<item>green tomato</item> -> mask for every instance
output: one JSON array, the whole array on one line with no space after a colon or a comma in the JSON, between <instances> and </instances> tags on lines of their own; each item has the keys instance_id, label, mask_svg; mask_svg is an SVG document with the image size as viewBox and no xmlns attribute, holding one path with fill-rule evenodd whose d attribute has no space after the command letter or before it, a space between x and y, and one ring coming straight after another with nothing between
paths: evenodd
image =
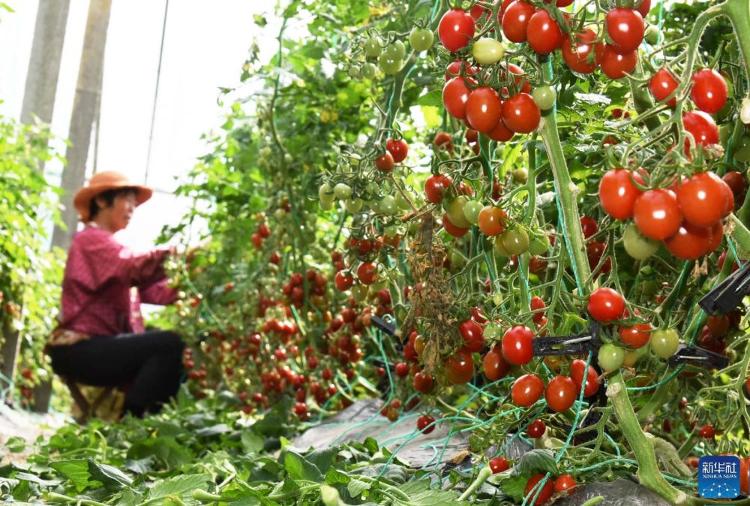
<instances>
[{"instance_id":1,"label":"green tomato","mask_svg":"<svg viewBox=\"0 0 750 506\"><path fill-rule=\"evenodd\" d=\"M411 46L414 51L419 52L429 50L432 46L434 42L434 35L431 30L424 28L419 28L415 26L412 30L409 36L409 41Z\"/></svg>"},{"instance_id":2,"label":"green tomato","mask_svg":"<svg viewBox=\"0 0 750 506\"><path fill-rule=\"evenodd\" d=\"M476 200L468 200L463 207L463 213L465 218L469 223L473 225L477 225L478 221L478 216L483 207L482 203Z\"/></svg>"},{"instance_id":3,"label":"green tomato","mask_svg":"<svg viewBox=\"0 0 750 506\"><path fill-rule=\"evenodd\" d=\"M647 43L653 46L659 44L660 38L660 33L658 29L655 25L649 25L645 32L644 37Z\"/></svg>"},{"instance_id":4,"label":"green tomato","mask_svg":"<svg viewBox=\"0 0 750 506\"><path fill-rule=\"evenodd\" d=\"M733 155L735 160L739 162L744 163L750 162L750 136L743 136L735 150Z\"/></svg>"},{"instance_id":5,"label":"green tomato","mask_svg":"<svg viewBox=\"0 0 750 506\"><path fill-rule=\"evenodd\" d=\"M494 237L494 250L495 254L504 257L509 257L513 255L510 252L509 253L503 244L502 238L502 234Z\"/></svg>"},{"instance_id":6,"label":"green tomato","mask_svg":"<svg viewBox=\"0 0 750 506\"><path fill-rule=\"evenodd\" d=\"M468 201L466 196L461 195L445 203L444 204L444 208L451 222L454 225L461 228L469 228L471 224L464 215L464 208Z\"/></svg>"},{"instance_id":7,"label":"green tomato","mask_svg":"<svg viewBox=\"0 0 750 506\"><path fill-rule=\"evenodd\" d=\"M379 206L379 210L382 214L389 215L394 215L398 212L398 208L394 197L390 195L386 195L381 199Z\"/></svg>"},{"instance_id":8,"label":"green tomato","mask_svg":"<svg viewBox=\"0 0 750 506\"><path fill-rule=\"evenodd\" d=\"M364 49L366 57L371 58L376 58L381 55L382 49L381 40L379 36L374 35L367 39L364 45Z\"/></svg>"},{"instance_id":9,"label":"green tomato","mask_svg":"<svg viewBox=\"0 0 750 506\"><path fill-rule=\"evenodd\" d=\"M623 244L626 251L631 257L637 260L644 260L655 254L659 247L659 242L645 237L639 233L636 225L631 223L625 229L623 236Z\"/></svg>"},{"instance_id":10,"label":"green tomato","mask_svg":"<svg viewBox=\"0 0 750 506\"><path fill-rule=\"evenodd\" d=\"M459 271L465 266L467 262L465 257L461 253L454 249L452 249L449 255L450 271L454 273Z\"/></svg>"},{"instance_id":11,"label":"green tomato","mask_svg":"<svg viewBox=\"0 0 750 506\"><path fill-rule=\"evenodd\" d=\"M625 353L623 349L613 344L607 343L600 347L597 358L599 366L606 372L614 371L623 366Z\"/></svg>"},{"instance_id":12,"label":"green tomato","mask_svg":"<svg viewBox=\"0 0 750 506\"><path fill-rule=\"evenodd\" d=\"M396 203L397 207L401 210L407 210L411 209L409 202L406 197L402 194L399 190L396 194Z\"/></svg>"},{"instance_id":13,"label":"green tomato","mask_svg":"<svg viewBox=\"0 0 750 506\"><path fill-rule=\"evenodd\" d=\"M643 346L636 349L629 349L625 350L624 357L623 365L627 367L633 367L648 351L648 346Z\"/></svg>"},{"instance_id":14,"label":"green tomato","mask_svg":"<svg viewBox=\"0 0 750 506\"><path fill-rule=\"evenodd\" d=\"M333 199L327 200L329 199L322 200L321 198L320 203L320 208L324 210L328 210L332 209L333 205Z\"/></svg>"},{"instance_id":15,"label":"green tomato","mask_svg":"<svg viewBox=\"0 0 750 506\"><path fill-rule=\"evenodd\" d=\"M501 234L499 237L502 243L502 248L509 253L509 256L522 254L528 250L530 242L528 234L523 228L518 227L514 229L508 230Z\"/></svg>"},{"instance_id":16,"label":"green tomato","mask_svg":"<svg viewBox=\"0 0 750 506\"><path fill-rule=\"evenodd\" d=\"M321 202L328 201L332 202L334 199L335 193L334 195L334 190L329 183L323 183L319 188L319 193L318 191L319 198Z\"/></svg>"},{"instance_id":17,"label":"green tomato","mask_svg":"<svg viewBox=\"0 0 750 506\"><path fill-rule=\"evenodd\" d=\"M514 182L521 184L525 184L528 180L528 169L524 168L520 168L513 170L512 175Z\"/></svg>"},{"instance_id":18,"label":"green tomato","mask_svg":"<svg viewBox=\"0 0 750 506\"><path fill-rule=\"evenodd\" d=\"M532 97L537 105L542 111L546 111L552 109L555 104L556 98L556 90L550 86L542 86L540 87L536 87L532 92Z\"/></svg>"},{"instance_id":19,"label":"green tomato","mask_svg":"<svg viewBox=\"0 0 750 506\"><path fill-rule=\"evenodd\" d=\"M386 55L395 59L402 60L405 58L406 52L405 44L398 39L384 49L383 55Z\"/></svg>"},{"instance_id":20,"label":"green tomato","mask_svg":"<svg viewBox=\"0 0 750 506\"><path fill-rule=\"evenodd\" d=\"M355 80L359 80L362 76L360 67L354 66L354 65L349 67L348 72L349 77Z\"/></svg>"},{"instance_id":21,"label":"green tomato","mask_svg":"<svg viewBox=\"0 0 750 506\"><path fill-rule=\"evenodd\" d=\"M475 42L472 47L472 55L479 65L491 65L496 63L504 58L505 50L504 45L499 41L493 38L488 37L484 37Z\"/></svg>"},{"instance_id":22,"label":"green tomato","mask_svg":"<svg viewBox=\"0 0 750 506\"><path fill-rule=\"evenodd\" d=\"M377 71L377 67L373 64L368 62L362 65L361 70L361 74L363 78L371 79L375 77Z\"/></svg>"},{"instance_id":23,"label":"green tomato","mask_svg":"<svg viewBox=\"0 0 750 506\"><path fill-rule=\"evenodd\" d=\"M359 198L350 198L345 200L344 204L347 211L353 214L355 214L361 211L364 205L364 201Z\"/></svg>"},{"instance_id":24,"label":"green tomato","mask_svg":"<svg viewBox=\"0 0 750 506\"><path fill-rule=\"evenodd\" d=\"M677 351L679 346L679 333L674 329L658 329L651 334L650 345L652 352L660 358L667 359L674 355Z\"/></svg>"},{"instance_id":25,"label":"green tomato","mask_svg":"<svg viewBox=\"0 0 750 506\"><path fill-rule=\"evenodd\" d=\"M395 58L384 53L379 57L378 64L381 70L384 74L389 75L393 75L398 73L401 69L403 65L403 60L399 58Z\"/></svg>"},{"instance_id":26,"label":"green tomato","mask_svg":"<svg viewBox=\"0 0 750 506\"><path fill-rule=\"evenodd\" d=\"M340 200L344 200L349 199L352 195L352 189L348 184L344 183L339 183L335 185L333 190L336 198Z\"/></svg>"},{"instance_id":27,"label":"green tomato","mask_svg":"<svg viewBox=\"0 0 750 506\"><path fill-rule=\"evenodd\" d=\"M551 245L549 239L547 235L543 230L536 229L531 231L530 241L529 246L529 253L534 256L541 255L545 254L549 249Z\"/></svg>"}]
</instances>

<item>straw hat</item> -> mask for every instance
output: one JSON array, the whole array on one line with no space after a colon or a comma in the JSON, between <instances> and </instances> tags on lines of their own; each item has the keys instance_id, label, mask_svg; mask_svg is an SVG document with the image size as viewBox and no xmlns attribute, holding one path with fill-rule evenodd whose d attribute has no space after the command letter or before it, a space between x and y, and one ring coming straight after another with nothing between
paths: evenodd
<instances>
[{"instance_id":1,"label":"straw hat","mask_svg":"<svg viewBox=\"0 0 750 506\"><path fill-rule=\"evenodd\" d=\"M125 175L114 171L107 171L97 173L91 177L87 184L76 193L73 202L83 222L89 221L89 214L90 202L98 195L109 190L121 188L133 188L136 192L136 205L140 205L152 197L153 189L135 184L129 181Z\"/></svg>"}]
</instances>

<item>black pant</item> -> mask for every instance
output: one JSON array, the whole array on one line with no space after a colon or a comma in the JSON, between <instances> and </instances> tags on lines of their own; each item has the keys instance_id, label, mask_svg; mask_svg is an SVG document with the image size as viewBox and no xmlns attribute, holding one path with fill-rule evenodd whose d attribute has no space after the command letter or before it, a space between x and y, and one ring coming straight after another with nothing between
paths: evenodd
<instances>
[{"instance_id":1,"label":"black pant","mask_svg":"<svg viewBox=\"0 0 750 506\"><path fill-rule=\"evenodd\" d=\"M68 346L52 346L50 350L53 370L60 375L86 385L99 386L128 386L126 391L124 411L140 417L146 412L157 412L161 406L177 393L182 377L182 352L185 345L178 334L169 331L153 330L137 334L122 334L114 336L93 336L88 340Z\"/></svg>"}]
</instances>

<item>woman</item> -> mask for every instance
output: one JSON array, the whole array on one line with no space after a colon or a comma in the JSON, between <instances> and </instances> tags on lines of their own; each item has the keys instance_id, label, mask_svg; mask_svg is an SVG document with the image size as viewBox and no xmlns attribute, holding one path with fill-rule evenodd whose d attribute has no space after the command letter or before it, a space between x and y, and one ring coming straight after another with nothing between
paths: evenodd
<instances>
[{"instance_id":1,"label":"woman","mask_svg":"<svg viewBox=\"0 0 750 506\"><path fill-rule=\"evenodd\" d=\"M144 331L139 302L163 305L173 303L177 293L168 286L163 264L173 249L158 249L142 254L135 254L116 240L113 234L127 227L135 208L152 197L152 189L130 183L124 175L116 172L102 172L97 174L74 196L74 205L86 226L74 236L68 255L62 288L62 307L61 322L48 347L53 369L58 374L79 383L95 386L126 386L124 412L136 416L155 411L177 393L182 375L182 353L184 345L179 335L173 332L156 330Z\"/></svg>"}]
</instances>

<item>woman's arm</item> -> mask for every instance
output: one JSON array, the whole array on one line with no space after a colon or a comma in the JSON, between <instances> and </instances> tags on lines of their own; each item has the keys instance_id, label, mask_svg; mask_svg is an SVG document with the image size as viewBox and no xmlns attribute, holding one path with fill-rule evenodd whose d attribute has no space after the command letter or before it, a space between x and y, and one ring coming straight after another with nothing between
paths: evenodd
<instances>
[{"instance_id":1,"label":"woman's arm","mask_svg":"<svg viewBox=\"0 0 750 506\"><path fill-rule=\"evenodd\" d=\"M168 280L166 278L148 285L142 285L138 287L141 302L150 304L161 305L168 305L174 303L177 298L177 290L174 289L168 286Z\"/></svg>"}]
</instances>

